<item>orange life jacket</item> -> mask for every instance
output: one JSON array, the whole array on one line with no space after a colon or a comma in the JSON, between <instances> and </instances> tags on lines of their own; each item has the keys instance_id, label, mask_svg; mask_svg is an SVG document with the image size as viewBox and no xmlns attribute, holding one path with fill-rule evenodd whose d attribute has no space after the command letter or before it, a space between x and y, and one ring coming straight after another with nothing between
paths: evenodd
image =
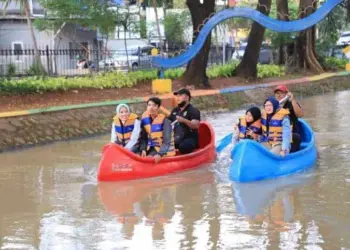
<instances>
[{"instance_id":1,"label":"orange life jacket","mask_svg":"<svg viewBox=\"0 0 350 250\"><path fill-rule=\"evenodd\" d=\"M262 141L265 142L269 142L270 144L274 144L277 142L282 142L282 135L283 131L282 124L284 118L289 115L289 111L285 109L281 108L272 116L269 122L269 131L267 131L267 115L265 111L262 112L262 116L261 120L262 126Z\"/></svg>"},{"instance_id":2,"label":"orange life jacket","mask_svg":"<svg viewBox=\"0 0 350 250\"><path fill-rule=\"evenodd\" d=\"M126 122L123 125L121 122L118 116L116 116L113 118L114 124L115 125L114 128L117 136L117 140L124 146L130 141L131 136L134 129L135 122L138 118L137 114L131 113L128 118Z\"/></svg>"},{"instance_id":3,"label":"orange life jacket","mask_svg":"<svg viewBox=\"0 0 350 250\"><path fill-rule=\"evenodd\" d=\"M144 112L142 116L142 124L144 127L149 136L148 137L148 146L147 150L149 150L153 146L158 153L163 143L163 129L164 121L166 117L162 114L158 114L153 121L152 121L148 112ZM174 156L176 155L175 151L174 142L174 135L172 131L171 140L171 144L166 155L167 156Z\"/></svg>"},{"instance_id":4,"label":"orange life jacket","mask_svg":"<svg viewBox=\"0 0 350 250\"><path fill-rule=\"evenodd\" d=\"M262 127L261 123L261 119L259 119L254 122L248 127L247 128L247 123L245 119L245 116L241 117L240 118L239 137L241 139L247 138L247 137L246 133L248 128L256 134L261 134L261 127Z\"/></svg>"}]
</instances>

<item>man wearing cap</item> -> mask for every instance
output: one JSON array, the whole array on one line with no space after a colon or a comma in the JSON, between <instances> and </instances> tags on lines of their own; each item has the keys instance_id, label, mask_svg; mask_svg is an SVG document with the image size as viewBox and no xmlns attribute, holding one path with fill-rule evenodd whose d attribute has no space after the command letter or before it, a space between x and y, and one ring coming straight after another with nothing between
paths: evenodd
<instances>
[{"instance_id":1,"label":"man wearing cap","mask_svg":"<svg viewBox=\"0 0 350 250\"><path fill-rule=\"evenodd\" d=\"M200 111L194 107L190 104L191 94L189 90L185 89L182 89L173 93L176 97L178 106L173 109L168 118L171 122L176 122L174 126L175 148L179 150L181 154L187 154L193 152L198 146L198 130L200 123Z\"/></svg>"},{"instance_id":2,"label":"man wearing cap","mask_svg":"<svg viewBox=\"0 0 350 250\"><path fill-rule=\"evenodd\" d=\"M284 99L287 95L289 98L284 103L284 105L282 102L283 108L289 110L290 114L289 116L293 127L293 142L291 146L291 152L294 152L299 150L300 146L300 134L298 122L298 118L302 118L304 114L302 109L300 105L295 99L293 95L288 89L285 85L279 85L274 89L274 93L276 100L280 101Z\"/></svg>"}]
</instances>

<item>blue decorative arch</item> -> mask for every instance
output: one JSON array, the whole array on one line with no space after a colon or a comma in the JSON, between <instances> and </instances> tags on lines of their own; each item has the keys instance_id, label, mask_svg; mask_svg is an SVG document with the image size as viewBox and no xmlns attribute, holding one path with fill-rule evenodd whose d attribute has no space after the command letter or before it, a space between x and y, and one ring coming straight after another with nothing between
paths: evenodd
<instances>
[{"instance_id":1,"label":"blue decorative arch","mask_svg":"<svg viewBox=\"0 0 350 250\"><path fill-rule=\"evenodd\" d=\"M154 65L164 69L178 67L182 66L192 59L200 50L204 44L207 37L215 26L224 21L231 18L240 17L250 19L271 30L283 33L301 31L306 29L315 25L323 19L339 4L344 0L327 0L317 11L305 18L292 21L283 21L274 19L269 17L254 9L245 7L237 7L223 10L217 13L205 23L193 45L189 47L187 51L176 57L167 59L158 56L151 59L153 64Z\"/></svg>"}]
</instances>

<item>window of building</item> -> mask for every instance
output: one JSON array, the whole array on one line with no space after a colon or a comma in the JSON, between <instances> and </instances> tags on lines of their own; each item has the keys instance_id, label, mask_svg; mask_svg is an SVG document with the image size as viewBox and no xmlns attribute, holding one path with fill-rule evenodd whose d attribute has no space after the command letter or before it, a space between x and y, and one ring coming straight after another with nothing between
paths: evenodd
<instances>
[{"instance_id":1,"label":"window of building","mask_svg":"<svg viewBox=\"0 0 350 250\"><path fill-rule=\"evenodd\" d=\"M19 61L23 55L23 42L19 41L14 41L16 42L12 42L12 47L13 53L16 57L16 60Z\"/></svg>"}]
</instances>

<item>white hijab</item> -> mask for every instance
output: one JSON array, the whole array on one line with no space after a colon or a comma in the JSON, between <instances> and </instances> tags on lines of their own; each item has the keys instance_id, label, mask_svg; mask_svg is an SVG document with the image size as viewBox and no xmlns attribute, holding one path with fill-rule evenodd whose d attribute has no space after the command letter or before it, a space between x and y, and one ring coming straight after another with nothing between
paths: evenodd
<instances>
[{"instance_id":1,"label":"white hijab","mask_svg":"<svg viewBox=\"0 0 350 250\"><path fill-rule=\"evenodd\" d=\"M117 115L119 115L121 108L125 107L130 114L130 109L128 105L126 104L120 104L116 107L116 111Z\"/></svg>"}]
</instances>

